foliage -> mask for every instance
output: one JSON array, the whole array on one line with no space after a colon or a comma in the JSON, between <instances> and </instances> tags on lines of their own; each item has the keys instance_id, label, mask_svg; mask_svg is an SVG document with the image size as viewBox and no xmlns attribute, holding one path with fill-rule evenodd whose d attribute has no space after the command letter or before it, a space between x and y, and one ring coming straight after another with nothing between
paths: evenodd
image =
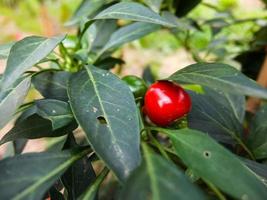
<instances>
[{"instance_id":1,"label":"foliage","mask_svg":"<svg viewBox=\"0 0 267 200\"><path fill-rule=\"evenodd\" d=\"M207 63L201 51L218 55L214 60L224 60L228 55L219 55L216 42L222 43L217 36L225 33L224 27L237 21L232 15L227 20L215 19L208 21L189 18L191 10L200 1L179 1L178 6L170 1L149 0L141 1L83 0L67 25L77 26L77 35L62 35L49 38L34 36L27 37L15 43L4 44L0 48L0 59L7 59L6 69L1 76L0 93L0 125L2 129L12 119L16 120L12 129L8 131L0 141L1 145L10 141L16 154L0 161L0 199L93 199L97 199L106 196L110 199L232 199L267 199L266 153L266 106L262 106L252 119L247 118L245 112L245 96L252 96L267 100L267 91L233 66L220 62ZM151 123L142 112L143 98L139 96L135 98L129 86L120 77L120 72L123 67L124 61L117 52L122 46L147 35L161 30L177 39L181 45L190 52L197 63L176 72L164 79L178 84L187 89L192 101L192 109L189 115L164 128ZM28 139L51 137L54 142L45 152L20 154ZM206 31L210 34L202 50L193 47L194 41L190 35L201 34ZM37 90L43 98L28 102L23 102L30 90ZM156 78L149 67L145 69L143 79L149 86ZM243 125L248 124L249 128Z\"/></svg>"}]
</instances>

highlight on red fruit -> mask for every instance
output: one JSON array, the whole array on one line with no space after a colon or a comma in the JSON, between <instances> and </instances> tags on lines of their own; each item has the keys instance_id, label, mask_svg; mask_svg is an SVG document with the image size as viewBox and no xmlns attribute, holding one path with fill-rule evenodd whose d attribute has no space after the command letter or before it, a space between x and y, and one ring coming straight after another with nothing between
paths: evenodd
<instances>
[{"instance_id":1,"label":"highlight on red fruit","mask_svg":"<svg viewBox=\"0 0 267 200\"><path fill-rule=\"evenodd\" d=\"M162 126L166 126L170 125L187 114L188 114L191 109L191 99L189 95L182 87L175 83L168 81L158 81L150 86L147 91L145 95L144 102L144 111L150 120L157 125Z\"/></svg>"}]
</instances>

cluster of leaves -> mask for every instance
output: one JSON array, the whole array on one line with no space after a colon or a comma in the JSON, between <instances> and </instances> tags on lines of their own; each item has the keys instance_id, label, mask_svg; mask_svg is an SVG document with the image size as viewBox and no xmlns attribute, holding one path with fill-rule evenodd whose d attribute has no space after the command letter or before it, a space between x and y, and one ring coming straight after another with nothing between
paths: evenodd
<instances>
[{"instance_id":1,"label":"cluster of leaves","mask_svg":"<svg viewBox=\"0 0 267 200\"><path fill-rule=\"evenodd\" d=\"M19 115L12 129L5 134L0 143L13 142L15 155L0 161L0 199L42 199L48 196L52 199L95 199L102 191L100 186L110 170L115 177L106 180L116 188L108 194L109 198L132 199L204 199L215 198L224 199L232 197L236 199L267 199L266 176L267 141L266 134L267 107L263 106L249 122L249 135L244 133L245 109L245 96L252 96L267 99L267 91L256 83L231 66L218 63L197 63L178 71L166 79L181 84L189 89L193 104L192 111L187 117L187 124L179 124L181 126L160 128L146 122L141 112L141 102L136 102L128 86L116 75L110 71L114 66L123 64L123 60L113 57L113 52L120 46L163 28L174 32L188 28L191 25L177 18L178 9L172 5L167 12L165 2L158 0L144 1L144 4L134 2L98 1L84 0L68 24L80 26L76 37L58 36L51 38L32 36L15 43L1 46L0 51L1 58L7 58L6 70L1 77L0 106L0 128L4 127L15 115ZM45 137L60 137L60 140L45 152L21 154L27 140ZM33 86L44 98L23 104L28 91ZM147 69L143 77L150 82L152 75ZM102 161L103 170L95 167L94 163ZM79 138L76 131L78 125L82 130L83 135ZM52 51L58 46L60 51ZM190 5L187 12L193 7Z\"/></svg>"}]
</instances>

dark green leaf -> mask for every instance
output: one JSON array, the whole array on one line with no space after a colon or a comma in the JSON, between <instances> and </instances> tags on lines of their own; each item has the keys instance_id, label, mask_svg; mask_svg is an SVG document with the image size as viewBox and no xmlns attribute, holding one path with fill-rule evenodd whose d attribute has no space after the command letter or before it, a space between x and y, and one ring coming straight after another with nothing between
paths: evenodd
<instances>
[{"instance_id":1,"label":"dark green leaf","mask_svg":"<svg viewBox=\"0 0 267 200\"><path fill-rule=\"evenodd\" d=\"M65 200L65 199L62 193L60 193L55 187L51 187L53 188L50 188L49 193L50 199L53 200Z\"/></svg>"},{"instance_id":2,"label":"dark green leaf","mask_svg":"<svg viewBox=\"0 0 267 200\"><path fill-rule=\"evenodd\" d=\"M177 0L179 1L174 1L176 6L176 13L175 11L176 16L181 17L187 14L188 13L194 8L202 1L200 0Z\"/></svg>"},{"instance_id":3,"label":"dark green leaf","mask_svg":"<svg viewBox=\"0 0 267 200\"><path fill-rule=\"evenodd\" d=\"M256 114L254 118L252 118L249 137L249 141L248 143L252 150L256 158L260 159L267 158L267 113L267 105L263 105Z\"/></svg>"},{"instance_id":4,"label":"dark green leaf","mask_svg":"<svg viewBox=\"0 0 267 200\"><path fill-rule=\"evenodd\" d=\"M12 88L5 90L1 90L0 93L0 129L4 127L9 121L13 116L16 111L17 108L23 103L24 99L26 96L30 86L30 78L25 78L27 79L23 79L14 84Z\"/></svg>"},{"instance_id":5,"label":"dark green leaf","mask_svg":"<svg viewBox=\"0 0 267 200\"><path fill-rule=\"evenodd\" d=\"M68 80L71 75L71 73L58 71L47 71L40 73L35 76L32 78L32 82L37 90L41 93L43 97L52 99L56 99L64 101L68 101L67 92L67 84Z\"/></svg>"},{"instance_id":6,"label":"dark green leaf","mask_svg":"<svg viewBox=\"0 0 267 200\"><path fill-rule=\"evenodd\" d=\"M103 54L105 51L112 50L124 44L129 42L140 38L150 33L160 29L162 27L159 25L141 22L137 22L123 27L118 30L112 34L109 40L103 48L99 53L99 55Z\"/></svg>"},{"instance_id":7,"label":"dark green leaf","mask_svg":"<svg viewBox=\"0 0 267 200\"><path fill-rule=\"evenodd\" d=\"M176 25L171 22L170 22L153 11L146 7L138 3L130 2L121 2L109 7L98 14L94 19L121 19L137 21L151 23L157 24L169 27L176 27Z\"/></svg>"},{"instance_id":8,"label":"dark green leaf","mask_svg":"<svg viewBox=\"0 0 267 200\"><path fill-rule=\"evenodd\" d=\"M12 43L8 43L6 44L0 45L0 59L6 59L8 56L10 52L11 47L14 45L14 42L10 42Z\"/></svg>"},{"instance_id":9,"label":"dark green leaf","mask_svg":"<svg viewBox=\"0 0 267 200\"><path fill-rule=\"evenodd\" d=\"M225 64L215 63L197 63L199 64L194 64L176 72L167 79L172 80L176 82L180 82L193 83L209 87L211 87L216 90L219 90L235 94L247 95L264 98L267 98L267 90L259 85L254 81L245 76L236 69L235 68Z\"/></svg>"},{"instance_id":10,"label":"dark green leaf","mask_svg":"<svg viewBox=\"0 0 267 200\"><path fill-rule=\"evenodd\" d=\"M19 41L12 46L7 62L6 68L3 77L1 86L2 90L4 87L5 89L12 85L22 74L48 55L64 38L66 36L58 36L50 38L47 38L35 36L31 36L23 39L24 40Z\"/></svg>"},{"instance_id":11,"label":"dark green leaf","mask_svg":"<svg viewBox=\"0 0 267 200\"><path fill-rule=\"evenodd\" d=\"M37 109L37 114L46 119L50 120L52 124L53 130L55 130L62 127L67 125L68 124L72 121L73 121L73 116L70 108L68 103L62 101L51 99L42 99L44 100L39 100L35 102Z\"/></svg>"},{"instance_id":12,"label":"dark green leaf","mask_svg":"<svg viewBox=\"0 0 267 200\"><path fill-rule=\"evenodd\" d=\"M50 121L42 118L35 114L16 124L2 139L1 138L0 144L7 143L5 142L11 141L22 138L33 139L44 137L56 137L61 136L67 134L73 130L77 128L77 124L74 122L71 123L65 127L53 131L52 126Z\"/></svg>"},{"instance_id":13,"label":"dark green leaf","mask_svg":"<svg viewBox=\"0 0 267 200\"><path fill-rule=\"evenodd\" d=\"M121 195L121 199L130 200L142 200L146 199L161 200L161 199L168 200L179 199L183 200L194 199L199 199L197 200L205 199L202 193L196 186L192 184L186 176L172 163L166 160L155 154L149 153L146 146L144 149L144 160L141 165L141 166L136 169L127 181L122 191Z\"/></svg>"},{"instance_id":14,"label":"dark green leaf","mask_svg":"<svg viewBox=\"0 0 267 200\"><path fill-rule=\"evenodd\" d=\"M109 171L107 168L104 168L98 176L97 178L92 185L90 185L87 189L78 199L79 200L95 200L97 195L98 190L101 183L102 183Z\"/></svg>"},{"instance_id":15,"label":"dark green leaf","mask_svg":"<svg viewBox=\"0 0 267 200\"><path fill-rule=\"evenodd\" d=\"M107 70L109 70L115 67L117 64L120 65L124 64L124 61L118 58L110 57L108 57L100 61L97 61L94 65L98 67L99 68Z\"/></svg>"},{"instance_id":16,"label":"dark green leaf","mask_svg":"<svg viewBox=\"0 0 267 200\"><path fill-rule=\"evenodd\" d=\"M221 142L233 144L233 138L241 138L243 128L241 123L237 117L241 112L243 116L244 108L244 100L241 97L244 97L241 95L236 95L219 92L206 88L205 89L205 94L198 94L190 91L190 95L192 100L192 109L188 116L188 122L190 128L197 129L209 134L215 139ZM239 107L242 107L241 111L239 113ZM239 101L240 97L242 101ZM240 104L236 106L236 104Z\"/></svg>"},{"instance_id":17,"label":"dark green leaf","mask_svg":"<svg viewBox=\"0 0 267 200\"><path fill-rule=\"evenodd\" d=\"M241 157L240 159L244 162L244 164L259 176L264 180L261 181L265 182L266 185L267 183L267 168L266 164L259 163L255 161L251 160Z\"/></svg>"},{"instance_id":18,"label":"dark green leaf","mask_svg":"<svg viewBox=\"0 0 267 200\"><path fill-rule=\"evenodd\" d=\"M23 150L26 145L28 140L26 139L18 139L13 141L14 150L15 154L20 154Z\"/></svg>"},{"instance_id":19,"label":"dark green leaf","mask_svg":"<svg viewBox=\"0 0 267 200\"><path fill-rule=\"evenodd\" d=\"M150 85L156 81L155 77L152 71L150 66L148 66L144 69L143 74L142 76L144 80L148 85Z\"/></svg>"},{"instance_id":20,"label":"dark green leaf","mask_svg":"<svg viewBox=\"0 0 267 200\"><path fill-rule=\"evenodd\" d=\"M68 199L77 199L95 179L96 177L95 173L90 161L90 158L85 157L77 161L65 172L61 178L64 185L67 190L68 194ZM73 135L74 134L69 134L65 144L63 148L66 149L71 149L78 146Z\"/></svg>"},{"instance_id":21,"label":"dark green leaf","mask_svg":"<svg viewBox=\"0 0 267 200\"><path fill-rule=\"evenodd\" d=\"M87 17L92 15L93 14L107 2L107 0L83 0L79 7L78 8L75 12L71 19L65 24L68 25L72 25L76 24L82 20L82 19L87 18Z\"/></svg>"},{"instance_id":22,"label":"dark green leaf","mask_svg":"<svg viewBox=\"0 0 267 200\"><path fill-rule=\"evenodd\" d=\"M128 87L117 77L113 74L104 70L96 68L92 66L85 66L86 69L73 75L69 83L68 93L70 100L70 104L74 115L79 124L83 129L86 134L88 140L98 155L107 165L111 169L112 169L120 180L124 180L130 173L134 169L140 164L140 156L139 143L140 143L138 115L133 95Z\"/></svg>"},{"instance_id":23,"label":"dark green leaf","mask_svg":"<svg viewBox=\"0 0 267 200\"><path fill-rule=\"evenodd\" d=\"M220 145L204 133L190 129L171 130L163 129L156 129L168 134L178 155L188 167L194 171L197 175L213 184L221 190L233 197L239 199L267 199L267 188L255 174L250 170L233 154Z\"/></svg>"},{"instance_id":24,"label":"dark green leaf","mask_svg":"<svg viewBox=\"0 0 267 200\"><path fill-rule=\"evenodd\" d=\"M88 150L84 149L77 149L68 151L53 153L31 153L19 155L9 158L0 161L0 199L6 199L29 200L41 200L44 194L68 167L88 153Z\"/></svg>"}]
</instances>

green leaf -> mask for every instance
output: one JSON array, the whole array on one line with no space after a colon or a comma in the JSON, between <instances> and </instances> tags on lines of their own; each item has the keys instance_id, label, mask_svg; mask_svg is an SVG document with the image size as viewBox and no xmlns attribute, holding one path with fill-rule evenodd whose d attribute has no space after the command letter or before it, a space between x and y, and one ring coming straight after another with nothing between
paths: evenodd
<instances>
[{"instance_id":1,"label":"green leaf","mask_svg":"<svg viewBox=\"0 0 267 200\"><path fill-rule=\"evenodd\" d=\"M78 199L79 200L95 200L97 195L98 190L100 186L100 185L103 181L109 172L110 171L106 168L104 168L98 176L97 178L92 185L90 185L87 189Z\"/></svg>"},{"instance_id":2,"label":"green leaf","mask_svg":"<svg viewBox=\"0 0 267 200\"><path fill-rule=\"evenodd\" d=\"M1 172L0 177L0 199L33 200L41 200L44 194L53 184L68 167L88 153L88 150L84 149L76 149L68 151L53 153L31 153L19 155L9 158L0 161L0 168Z\"/></svg>"},{"instance_id":3,"label":"green leaf","mask_svg":"<svg viewBox=\"0 0 267 200\"><path fill-rule=\"evenodd\" d=\"M147 23L141 22L137 22L123 27L118 30L112 34L109 40L100 52L100 55L109 50L113 50L118 47L126 43L133 41L142 37L161 28L161 26L154 24Z\"/></svg>"},{"instance_id":4,"label":"green leaf","mask_svg":"<svg viewBox=\"0 0 267 200\"><path fill-rule=\"evenodd\" d=\"M42 99L44 100L39 100L35 102L37 109L37 114L46 119L50 120L52 124L53 130L55 130L62 127L67 125L68 124L72 121L73 121L73 116L70 108L68 103L62 101L51 99Z\"/></svg>"},{"instance_id":5,"label":"green leaf","mask_svg":"<svg viewBox=\"0 0 267 200\"><path fill-rule=\"evenodd\" d=\"M198 84L204 86L211 87L216 90L219 90L231 93L236 94L248 95L263 98L267 98L267 90L259 85L254 81L248 78L235 68L225 64L217 63L200 63L196 64L190 65L189 66L176 72L167 79L172 80L179 83L179 82L192 83Z\"/></svg>"},{"instance_id":6,"label":"green leaf","mask_svg":"<svg viewBox=\"0 0 267 200\"><path fill-rule=\"evenodd\" d=\"M30 78L25 78L27 79L20 80L15 83L12 88L5 90L1 90L0 93L0 114L1 112L0 119L0 129L4 127L9 121L13 116L15 113L17 108L23 103L24 99L26 96L30 86Z\"/></svg>"},{"instance_id":7,"label":"green leaf","mask_svg":"<svg viewBox=\"0 0 267 200\"><path fill-rule=\"evenodd\" d=\"M7 88L15 82L22 74L44 58L66 37L64 36L58 36L50 38L47 38L35 36L31 36L23 39L24 40L19 41L12 46L7 62L6 68L3 77L2 81L1 88Z\"/></svg>"},{"instance_id":8,"label":"green leaf","mask_svg":"<svg viewBox=\"0 0 267 200\"><path fill-rule=\"evenodd\" d=\"M267 133L266 135L267 129L267 105L263 105L258 111L251 121L249 139L248 144L252 150L254 154L257 159L262 159L267 158Z\"/></svg>"},{"instance_id":9,"label":"green leaf","mask_svg":"<svg viewBox=\"0 0 267 200\"><path fill-rule=\"evenodd\" d=\"M121 2L109 7L98 14L94 19L122 19L136 21L151 23L157 24L169 27L176 27L176 24L170 22L153 11L146 7L138 3L130 2Z\"/></svg>"},{"instance_id":10,"label":"green leaf","mask_svg":"<svg viewBox=\"0 0 267 200\"><path fill-rule=\"evenodd\" d=\"M106 70L109 70L113 68L117 65L121 65L125 63L124 62L122 59L112 57L108 57L102 60L98 60L94 65L98 67L99 68Z\"/></svg>"},{"instance_id":11,"label":"green leaf","mask_svg":"<svg viewBox=\"0 0 267 200\"><path fill-rule=\"evenodd\" d=\"M190 128L197 129L209 134L211 136L218 141L231 144L233 143L233 139L241 138L241 134L243 130L242 125L236 115L236 110L239 106L244 107L244 105L239 105L235 107L234 105L244 103L244 101L238 102L234 100L240 100L239 97L243 95L236 95L219 92L217 92L208 88L204 88L205 94L200 94L193 92L189 92L191 97L192 103L192 107L191 111L188 116L188 122ZM242 112L243 114L244 108ZM205 126L202 125L205 124Z\"/></svg>"},{"instance_id":12,"label":"green leaf","mask_svg":"<svg viewBox=\"0 0 267 200\"><path fill-rule=\"evenodd\" d=\"M71 74L72 73L60 71L46 71L44 72L38 73L37 75L33 76L32 80L32 84L33 82L35 88L41 93L43 97L51 99L55 99L59 100L66 101L68 100L67 91L67 83Z\"/></svg>"},{"instance_id":13,"label":"green leaf","mask_svg":"<svg viewBox=\"0 0 267 200\"><path fill-rule=\"evenodd\" d=\"M0 45L0 59L6 59L8 56L10 52L11 47L14 45L14 42L10 42L12 43L8 43L6 44Z\"/></svg>"},{"instance_id":14,"label":"green leaf","mask_svg":"<svg viewBox=\"0 0 267 200\"><path fill-rule=\"evenodd\" d=\"M86 39L86 41L88 45L88 50L91 52L96 53L103 48L108 41L109 41L110 37L117 28L118 27L117 24L116 20L110 19L106 19L108 20L102 20L96 21L88 28L84 34L82 39Z\"/></svg>"},{"instance_id":15,"label":"green leaf","mask_svg":"<svg viewBox=\"0 0 267 200\"><path fill-rule=\"evenodd\" d=\"M78 23L89 16L93 15L93 14L107 2L107 0L83 0L79 7L78 8L75 12L71 19L65 24L68 26L74 25Z\"/></svg>"},{"instance_id":16,"label":"green leaf","mask_svg":"<svg viewBox=\"0 0 267 200\"><path fill-rule=\"evenodd\" d=\"M241 157L240 158L248 168L249 168L259 176L261 177L263 182L266 184L267 184L267 168L266 164L262 163L259 163L255 161L251 160Z\"/></svg>"},{"instance_id":17,"label":"green leaf","mask_svg":"<svg viewBox=\"0 0 267 200\"><path fill-rule=\"evenodd\" d=\"M50 121L42 118L38 115L34 114L26 119L17 124L1 139L0 144L7 143L5 142L11 141L22 138L33 139L44 137L58 137L69 133L77 128L77 124L74 122L71 123L65 127L63 127L54 131L53 132L52 126Z\"/></svg>"},{"instance_id":18,"label":"green leaf","mask_svg":"<svg viewBox=\"0 0 267 200\"><path fill-rule=\"evenodd\" d=\"M85 157L77 161L65 172L61 178L62 181L67 191L68 197L68 199L77 199L87 188L94 181L96 177L93 167L92 167L90 158ZM67 139L64 145L63 149L71 149L79 146L76 142L74 137L73 134L69 134Z\"/></svg>"},{"instance_id":19,"label":"green leaf","mask_svg":"<svg viewBox=\"0 0 267 200\"><path fill-rule=\"evenodd\" d=\"M174 148L178 155L188 167L194 171L199 176L203 179L213 184L221 190L233 197L239 199L267 199L267 188L255 174L250 170L234 155L216 142L207 135L199 131L190 129L170 130L157 128L159 129L156 130L167 133L171 140Z\"/></svg>"},{"instance_id":20,"label":"green leaf","mask_svg":"<svg viewBox=\"0 0 267 200\"><path fill-rule=\"evenodd\" d=\"M201 191L194 185L188 179L181 170L180 170L172 163L155 154L149 153L147 147L144 150L144 159L140 167L137 168L129 178L126 183L122 191L120 199L135 200L142 200L146 199L161 200L161 199L168 200L179 199L183 200L194 199L199 199L197 200L205 199Z\"/></svg>"},{"instance_id":21,"label":"green leaf","mask_svg":"<svg viewBox=\"0 0 267 200\"><path fill-rule=\"evenodd\" d=\"M164 0L144 0L144 1L151 9L157 13L159 13L161 5L163 1Z\"/></svg>"},{"instance_id":22,"label":"green leaf","mask_svg":"<svg viewBox=\"0 0 267 200\"><path fill-rule=\"evenodd\" d=\"M90 66L85 66L85 70L79 72L73 75L69 83L68 92L70 103L74 116L86 134L88 140L91 145L100 158L105 162L110 169L112 169L120 180L124 180L130 173L134 169L140 164L140 154L139 145L140 141L139 130L138 114L133 95L128 87L120 79L110 72Z\"/></svg>"},{"instance_id":23,"label":"green leaf","mask_svg":"<svg viewBox=\"0 0 267 200\"><path fill-rule=\"evenodd\" d=\"M176 16L181 17L187 14L188 13L194 8L202 1L200 0L185 0L187 1L181 0L177 0L179 1L175 1L176 5L176 13L175 11Z\"/></svg>"}]
</instances>

